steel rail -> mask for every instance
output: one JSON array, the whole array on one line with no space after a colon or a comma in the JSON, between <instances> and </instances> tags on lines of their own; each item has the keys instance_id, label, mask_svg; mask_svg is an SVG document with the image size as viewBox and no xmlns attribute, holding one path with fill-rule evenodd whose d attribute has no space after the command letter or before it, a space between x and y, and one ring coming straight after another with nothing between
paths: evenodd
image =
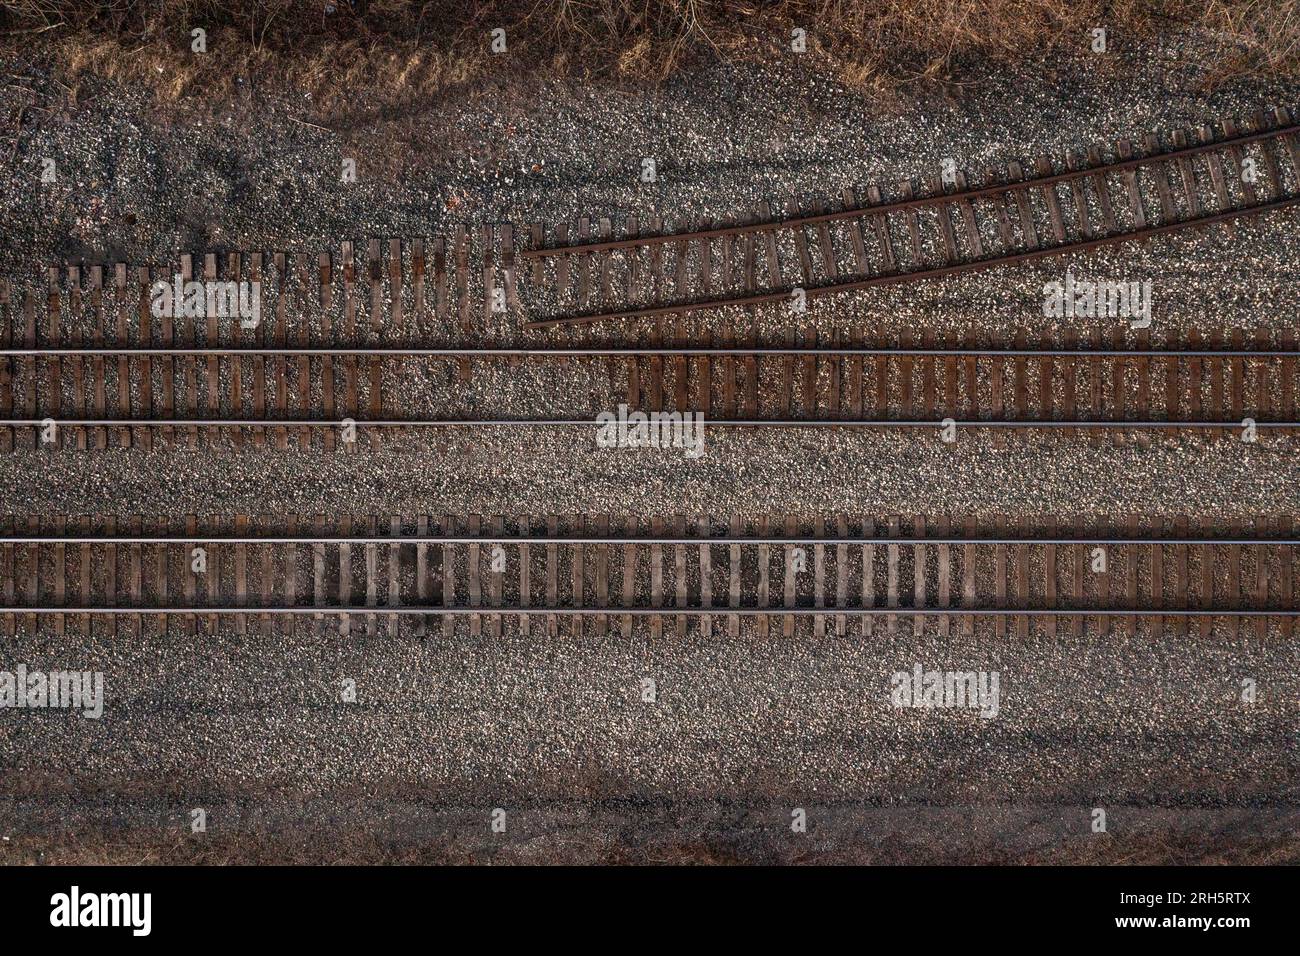
<instances>
[{"instance_id":1,"label":"steel rail","mask_svg":"<svg viewBox=\"0 0 1300 956\"><path fill-rule=\"evenodd\" d=\"M1126 349L930 348L854 347L811 348L787 347L622 347L552 348L334 348L318 347L290 348L165 348L161 347L85 348L0 348L0 357L74 358L81 357L248 357L273 356L346 357L350 356L486 358L559 357L750 357L841 357L891 355L903 357L1001 357L1210 358L1300 358L1300 350Z\"/></svg>"},{"instance_id":2,"label":"steel rail","mask_svg":"<svg viewBox=\"0 0 1300 956\"><path fill-rule=\"evenodd\" d=\"M358 615L452 616L468 615L542 616L546 615L619 617L626 616L813 616L878 617L882 616L1081 617L1162 617L1185 618L1222 617L1253 618L1263 617L1300 618L1300 609L1280 609L1094 608L942 608L902 606L896 607L777 607L761 608L753 606L631 607L498 606L388 605L362 606L315 605L287 606L79 606L71 605L59 607L0 606L0 615L191 615L195 616L246 615Z\"/></svg>"},{"instance_id":3,"label":"steel rail","mask_svg":"<svg viewBox=\"0 0 1300 956\"><path fill-rule=\"evenodd\" d=\"M1300 124L1291 124L1271 129L1229 137L1214 141L1087 168L1025 179L1012 183L990 185L951 193L893 201L882 204L761 222L686 232L650 235L617 240L603 240L573 245L540 247L520 250L523 258L532 259L713 238L799 227L852 218L860 218L984 197L1001 193L1038 188L1201 154L1265 139L1281 138L1300 132Z\"/></svg>"},{"instance_id":4,"label":"steel rail","mask_svg":"<svg viewBox=\"0 0 1300 956\"><path fill-rule=\"evenodd\" d=\"M1098 537L1082 538L1060 537L1013 538L1007 537L906 537L892 536L870 537L853 536L801 537L759 536L749 537L621 536L603 537L498 535L494 536L436 535L384 536L231 536L198 534L191 536L75 536L0 536L0 545L91 545L246 544L404 545L408 544L467 545L479 544L592 546L649 545L681 546L707 544L713 545L824 546L841 545L970 545L995 546L1024 545L1184 546L1300 546L1300 538L1221 538L1199 537L1151 538Z\"/></svg>"},{"instance_id":5,"label":"steel rail","mask_svg":"<svg viewBox=\"0 0 1300 956\"><path fill-rule=\"evenodd\" d=\"M523 327L530 329L586 324L604 320L645 318L728 307L756 305L788 299L796 288L802 289L808 298L912 281L918 281L989 269L1004 265L1061 255L1148 238L1158 235L1263 213L1300 204L1300 195L1264 202L1125 232L1062 244L924 269L884 273L861 279L804 286L786 285L775 291L722 299L688 301L527 321Z\"/></svg>"},{"instance_id":6,"label":"steel rail","mask_svg":"<svg viewBox=\"0 0 1300 956\"><path fill-rule=\"evenodd\" d=\"M375 429L409 428L528 427L604 427L605 423L590 419L339 420L185 419L72 419L51 417L44 419L0 419L0 427L45 427L51 422L59 428L301 428L305 427ZM707 418L700 413L699 424L706 428L937 428L949 425L961 428L1032 429L1038 430L1135 429L1234 429L1243 427L1245 420L1066 420L1044 419L1013 420L905 419L739 419ZM1261 430L1300 429L1300 421L1254 421L1254 427ZM645 411L641 414L680 415L694 413ZM656 427L670 426L672 422L662 421Z\"/></svg>"}]
</instances>

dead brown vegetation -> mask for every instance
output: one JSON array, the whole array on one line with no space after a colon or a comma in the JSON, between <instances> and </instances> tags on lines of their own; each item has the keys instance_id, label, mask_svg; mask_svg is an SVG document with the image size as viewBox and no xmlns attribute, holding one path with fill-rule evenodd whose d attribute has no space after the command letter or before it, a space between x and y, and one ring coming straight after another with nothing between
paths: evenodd
<instances>
[{"instance_id":1,"label":"dead brown vegetation","mask_svg":"<svg viewBox=\"0 0 1300 956\"><path fill-rule=\"evenodd\" d=\"M85 73L145 86L167 101L183 97L221 98L237 87L288 89L311 93L318 108L380 88L398 102L431 98L466 85L507 77L533 85L548 78L637 82L659 81L686 67L712 61L746 61L790 55L791 29L807 30L806 63L857 89L883 91L925 81L952 81L955 67L973 55L1015 60L1086 48L1091 27L1105 24L1119 43L1130 43L1163 27L1196 27L1220 48L1218 80L1248 71L1293 72L1300 63L1300 0L1208 0L1180 3L1175 0L903 0L776 0L491 0L470 4L455 0L121 0L105 4L80 0L5 0L0 3L0 45L24 56L36 52L54 55L74 82ZM491 30L506 29L507 53L496 57L490 51ZM207 30L207 55L192 55L190 30Z\"/></svg>"}]
</instances>

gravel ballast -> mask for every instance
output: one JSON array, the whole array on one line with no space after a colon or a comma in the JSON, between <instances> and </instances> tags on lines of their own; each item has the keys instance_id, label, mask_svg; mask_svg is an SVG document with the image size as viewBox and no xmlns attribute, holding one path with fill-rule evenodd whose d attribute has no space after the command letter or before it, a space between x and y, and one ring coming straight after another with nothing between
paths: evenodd
<instances>
[{"instance_id":1,"label":"gravel ballast","mask_svg":"<svg viewBox=\"0 0 1300 956\"><path fill-rule=\"evenodd\" d=\"M1279 630L1150 635L1150 631L1010 636L887 632L762 637L747 623L739 634L610 634L482 633L337 632L161 634L146 628L6 636L0 668L101 670L106 686L104 718L0 708L0 861L150 858L256 858L268 845L287 858L510 860L1039 860L1296 857L1300 648ZM170 270L179 252L278 250L309 258L348 239L448 236L454 224L557 222L581 215L715 217L788 196L835 198L841 188L932 174L946 156L972 170L1300 103L1300 85L1247 77L1206 93L1194 35L1118 44L1114 59L1045 68L980 68L977 86L955 98L924 90L883 107L788 63L714 67L650 89L576 89L548 83L530 96L430 112L425 128L374 148L411 158L396 171L359 155L359 183L341 186L337 170L368 130L339 137L289 120L308 114L286 97L162 116L136 92L106 85L80 107L30 118L0 179L0 277L38 289L48 264L127 261ZM251 514L732 516L907 515L1104 521L1268 518L1300 512L1294 436L1089 442L1060 435L964 433L950 446L928 432L808 428L708 431L706 455L597 449L589 428L507 427L417 431L356 454L212 448L18 450L0 457L4 516ZM1292 212L1218 231L1105 250L1070 262L1076 274L1155 283L1155 342L1168 330L1295 329L1300 269ZM1065 272L1059 261L821 301L811 319L822 332L932 330L1005 339L1022 327L1042 335L1041 285ZM557 416L593 391L576 366L540 371L499 366L462 387L449 363L419 362L391 378L396 409L416 416L456 409L524 417ZM890 675L916 666L1000 674L1002 707L992 720L967 710L898 710L889 703ZM476 331L478 342L622 343L616 327L520 338L514 313ZM809 809L807 843L791 843L790 812ZM208 834L190 834L189 812L208 808ZM34 78L44 102L64 96L52 78ZM488 827L494 807L511 815L501 840ZM637 180L645 156L657 158L657 182ZM44 156L56 158L57 183L39 181ZM1093 809L1108 808L1108 833L1092 832ZM456 335L455 317L429 334L438 343ZM785 327L767 316L759 330L776 340ZM356 681L356 702L339 699L342 680ZM644 677L655 680L656 702L641 700Z\"/></svg>"}]
</instances>

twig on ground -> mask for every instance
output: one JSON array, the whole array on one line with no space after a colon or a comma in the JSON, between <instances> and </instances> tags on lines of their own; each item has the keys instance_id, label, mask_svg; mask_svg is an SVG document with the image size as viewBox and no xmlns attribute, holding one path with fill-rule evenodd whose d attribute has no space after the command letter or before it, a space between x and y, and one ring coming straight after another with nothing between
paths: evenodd
<instances>
[{"instance_id":1,"label":"twig on ground","mask_svg":"<svg viewBox=\"0 0 1300 956\"><path fill-rule=\"evenodd\" d=\"M43 33L49 30L56 29L67 24L61 20L59 23L44 25L40 27L22 29L7 31L0 33L0 36L33 35Z\"/></svg>"},{"instance_id":2,"label":"twig on ground","mask_svg":"<svg viewBox=\"0 0 1300 956\"><path fill-rule=\"evenodd\" d=\"M332 129L313 123L292 117L288 117L290 121L306 126L331 133L335 132Z\"/></svg>"},{"instance_id":3,"label":"twig on ground","mask_svg":"<svg viewBox=\"0 0 1300 956\"><path fill-rule=\"evenodd\" d=\"M23 120L27 107L24 103L19 109L17 116L16 129L14 140L9 156L9 162L12 163L15 157L21 139L22 125Z\"/></svg>"}]
</instances>

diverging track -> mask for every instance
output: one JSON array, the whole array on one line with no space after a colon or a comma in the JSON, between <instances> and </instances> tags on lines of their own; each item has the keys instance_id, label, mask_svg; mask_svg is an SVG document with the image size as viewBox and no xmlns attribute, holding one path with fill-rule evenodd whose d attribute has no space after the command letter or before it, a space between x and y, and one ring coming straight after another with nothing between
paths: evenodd
<instances>
[{"instance_id":1,"label":"diverging track","mask_svg":"<svg viewBox=\"0 0 1300 956\"><path fill-rule=\"evenodd\" d=\"M1060 162L1040 155L1031 172L1013 160L1004 171L986 170L978 187L962 169L902 184L897 198L886 198L878 185L869 187L865 206L846 188L837 209L822 200L807 210L791 199L780 217L766 203L756 215L664 233L657 217L644 235L637 220L628 218L626 238L613 238L611 220L600 219L599 238L591 240L590 219L580 220L577 243L570 243L567 223L555 230L555 243L543 246L538 229L522 255L536 263L555 262L551 276L562 302L576 312L529 319L529 328L675 316L695 311L780 304L799 312L809 298L942 277L1098 248L1221 223L1231 232L1234 220L1300 204L1300 130L1285 108L1256 114L1247 124L1227 119L1217 131L1206 125L1190 133L1176 130L1165 144L1154 135L1145 136L1138 154L1132 142L1121 139L1108 159L1097 145Z\"/></svg>"},{"instance_id":2,"label":"diverging track","mask_svg":"<svg viewBox=\"0 0 1300 956\"><path fill-rule=\"evenodd\" d=\"M574 245L563 223L547 247L542 226L453 226L449 237L378 240L309 255L253 251L181 256L176 270L76 264L48 271L44 287L21 289L0 281L0 447L150 445L158 438L196 446L202 438L277 447L359 448L399 429L525 424L582 425L622 403L637 411L699 411L713 427L816 425L932 428L944 420L993 429L1118 430L1245 434L1246 419L1274 434L1296 428L1296 331L1293 325L1188 333L1125 329L1114 320L1057 323L1048 331L1019 330L994 343L961 330L917 328L898 336L861 326L821 332L785 302L782 333L760 332L760 307L768 302L941 276L1181 230L1228 228L1242 215L1279 210L1300 201L1297 127L1283 108L1193 131L1117 145L1111 158L1096 146L1061 163L1040 157L1030 175L1018 164L976 186L962 170L891 199L871 186L866 207L847 193L840 208L788 209L786 215L672 233L628 223L628 237L614 238L610 219L580 220ZM157 292L174 284L242 283L240 303L256 306L250 323L205 307L190 311ZM481 402L482 396L527 387L526 371L541 365L558 372L563 405L554 414L530 417L513 411L531 401ZM455 389L441 404L411 394L412 373L431 369ZM572 326L616 316L613 343L575 341ZM716 312L710 327L687 330L686 315ZM550 305L576 315L541 315ZM454 401L474 390L478 405Z\"/></svg>"}]
</instances>

